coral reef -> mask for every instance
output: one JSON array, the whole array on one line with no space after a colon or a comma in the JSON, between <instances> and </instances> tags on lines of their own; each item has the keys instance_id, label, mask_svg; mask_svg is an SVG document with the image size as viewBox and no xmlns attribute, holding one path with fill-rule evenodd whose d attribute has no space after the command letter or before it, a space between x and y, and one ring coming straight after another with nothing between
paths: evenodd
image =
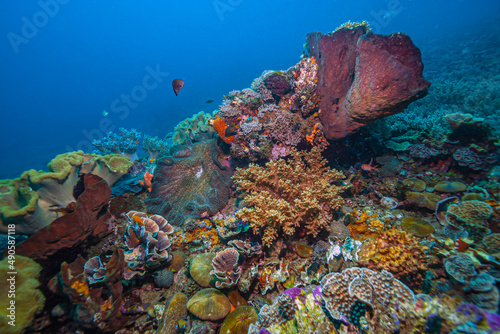
<instances>
[{"instance_id":1,"label":"coral reef","mask_svg":"<svg viewBox=\"0 0 500 334\"><path fill-rule=\"evenodd\" d=\"M203 320L217 321L225 318L230 310L230 301L223 293L216 289L212 288L208 288L199 291L188 300L187 309L195 316Z\"/></svg>"},{"instance_id":2,"label":"coral reef","mask_svg":"<svg viewBox=\"0 0 500 334\"><path fill-rule=\"evenodd\" d=\"M430 85L422 76L423 68L420 51L405 34L397 33L385 36L369 32L366 26L362 25L352 28L342 28L329 35L316 32L307 35L308 51L318 62L318 92L321 97L320 110L319 115L327 138L341 138L360 127L380 118L403 111L410 103L425 96Z\"/></svg>"},{"instance_id":3,"label":"coral reef","mask_svg":"<svg viewBox=\"0 0 500 334\"><path fill-rule=\"evenodd\" d=\"M129 158L133 161L138 159L137 153L137 149L142 135L135 129L128 130L120 127L118 134L112 132L108 132L106 136L99 140L95 140L91 143L96 149L96 153L103 155L108 154L120 154Z\"/></svg>"},{"instance_id":4,"label":"coral reef","mask_svg":"<svg viewBox=\"0 0 500 334\"><path fill-rule=\"evenodd\" d=\"M85 265L86 261L80 256L73 262L69 264L66 262L62 262L60 273L53 278L49 284L51 291L56 294L68 296L70 302L61 308L70 311L72 318L79 324L89 329L114 330L121 327L121 322L116 320L119 317L122 298L123 287L121 282L122 274L125 264L123 253L119 248L112 256L105 267L106 271L105 278L99 282L90 283L87 275L85 271Z\"/></svg>"},{"instance_id":5,"label":"coral reef","mask_svg":"<svg viewBox=\"0 0 500 334\"><path fill-rule=\"evenodd\" d=\"M339 196L340 188L331 184L343 177L342 173L328 168L325 161L322 157L319 148L315 147L310 152L300 152L294 149L291 152L291 159L287 161L280 159L269 162L263 167L252 164L246 169L238 169L233 179L239 190L246 193L244 201L246 206L238 211L236 216L249 224L255 234L260 234L263 229L263 242L268 247L282 232L286 235L293 235L297 229L305 229L307 234L315 236L323 229L327 227L332 218L333 213L340 207L342 201Z\"/></svg>"},{"instance_id":6,"label":"coral reef","mask_svg":"<svg viewBox=\"0 0 500 334\"><path fill-rule=\"evenodd\" d=\"M124 233L124 242L126 247L125 256L125 260L127 264L127 278L129 279L147 267L153 267L157 266L162 262L170 260L171 256L168 252L171 245L171 235L174 231L173 227L168 223L166 219L159 215L148 215L142 212L130 211L126 215L129 221Z\"/></svg>"},{"instance_id":7,"label":"coral reef","mask_svg":"<svg viewBox=\"0 0 500 334\"><path fill-rule=\"evenodd\" d=\"M239 254L237 250L233 248L227 248L215 254L217 255L212 259L213 270L209 274L216 276L217 280L215 284L216 288L229 288L237 284L239 279L241 275L241 271L238 267Z\"/></svg>"},{"instance_id":8,"label":"coral reef","mask_svg":"<svg viewBox=\"0 0 500 334\"><path fill-rule=\"evenodd\" d=\"M386 270L393 274L397 279L406 281L417 286L423 281L423 273L426 269L426 256L425 252L426 248L422 246L416 238L403 231L393 229L379 233L374 239L366 241L361 248L359 255L360 260L359 264L374 270Z\"/></svg>"},{"instance_id":9,"label":"coral reef","mask_svg":"<svg viewBox=\"0 0 500 334\"><path fill-rule=\"evenodd\" d=\"M247 334L249 326L254 323L258 320L258 314L253 306L238 306L225 318L220 330L221 333L242 334Z\"/></svg>"},{"instance_id":10,"label":"coral reef","mask_svg":"<svg viewBox=\"0 0 500 334\"><path fill-rule=\"evenodd\" d=\"M158 327L157 333L174 334L179 327L180 322L187 317L187 306L188 298L185 294L178 292L173 296L165 310L163 314L162 318Z\"/></svg>"},{"instance_id":11,"label":"coral reef","mask_svg":"<svg viewBox=\"0 0 500 334\"><path fill-rule=\"evenodd\" d=\"M211 273L213 269L213 265L212 261L215 257L215 253L201 253L196 256L191 262L189 269L190 274L193 279L201 286L206 288L214 286L214 279Z\"/></svg>"},{"instance_id":12,"label":"coral reef","mask_svg":"<svg viewBox=\"0 0 500 334\"><path fill-rule=\"evenodd\" d=\"M16 224L16 233L29 235L46 226L62 215L73 211L76 202L75 190L81 175L94 174L104 179L111 188L117 180L127 173L132 164L128 158L114 154L105 156L85 154L81 151L61 154L57 156L47 164L49 172L31 170L24 172L20 178L12 180L0 180L0 231L7 232L7 224Z\"/></svg>"},{"instance_id":13,"label":"coral reef","mask_svg":"<svg viewBox=\"0 0 500 334\"><path fill-rule=\"evenodd\" d=\"M157 165L154 174L152 190L145 202L149 212L159 214L167 218L170 223L176 226L182 225L186 219L191 218L199 219L205 213L212 215L224 207L229 199L232 173L232 169L229 165L224 163L225 156L214 139L176 147L173 151L171 156L165 156L157 160Z\"/></svg>"},{"instance_id":14,"label":"coral reef","mask_svg":"<svg viewBox=\"0 0 500 334\"><path fill-rule=\"evenodd\" d=\"M70 249L81 246L88 242L90 238L100 239L107 234L108 228L106 223L111 217L107 207L111 196L111 191L107 183L99 177L91 174L84 175L84 191L79 195L75 206L74 211L58 218L49 225L39 230L16 248L16 253L36 259L46 259L57 253L59 259L65 259L64 250Z\"/></svg>"},{"instance_id":15,"label":"coral reef","mask_svg":"<svg viewBox=\"0 0 500 334\"><path fill-rule=\"evenodd\" d=\"M210 136L214 134L214 129L211 127L209 122L211 118L211 115L202 111L188 118L176 125L173 136L172 135L173 144L178 145L185 144L186 140L190 141L194 141L198 137L205 134Z\"/></svg>"},{"instance_id":16,"label":"coral reef","mask_svg":"<svg viewBox=\"0 0 500 334\"><path fill-rule=\"evenodd\" d=\"M143 149L148 152L149 157L148 155L149 160L153 160L156 159L159 154L168 151L172 145L170 142L165 139L161 139L157 137L153 137L149 136L145 135L147 136L144 136L143 145Z\"/></svg>"},{"instance_id":17,"label":"coral reef","mask_svg":"<svg viewBox=\"0 0 500 334\"><path fill-rule=\"evenodd\" d=\"M359 307L365 305L373 307L376 302L381 304L385 308L394 307L399 304L406 303L413 303L415 300L414 292L398 280L394 278L392 274L384 270L380 272L376 272L369 269L355 267L344 270L340 273L331 273L324 276L321 282L322 292L322 296L325 303L325 307L329 314L333 319L340 320L347 319L350 323L354 324L358 323L360 315L364 315L355 312L355 305L360 303Z\"/></svg>"},{"instance_id":18,"label":"coral reef","mask_svg":"<svg viewBox=\"0 0 500 334\"><path fill-rule=\"evenodd\" d=\"M447 223L455 227L463 229L468 232L469 236L477 242L481 242L484 236L490 232L488 221L493 212L492 207L486 202L475 200L469 201L462 201L457 204L453 204L449 206L445 216Z\"/></svg>"}]
</instances>

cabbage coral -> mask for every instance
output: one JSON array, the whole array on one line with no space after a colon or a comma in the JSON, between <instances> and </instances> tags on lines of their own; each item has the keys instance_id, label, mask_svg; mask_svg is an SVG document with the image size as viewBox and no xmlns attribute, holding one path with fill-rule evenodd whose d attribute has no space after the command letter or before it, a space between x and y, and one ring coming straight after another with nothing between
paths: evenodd
<instances>
[{"instance_id":1,"label":"cabbage coral","mask_svg":"<svg viewBox=\"0 0 500 334\"><path fill-rule=\"evenodd\" d=\"M326 167L326 161L322 158L320 149L316 146L310 152L291 150L291 160L280 159L271 161L263 167L251 163L247 169L238 169L233 179L239 190L247 195L244 200L246 207L236 212L237 218L249 223L255 235L263 232L263 243L268 246L276 239L281 232L287 235L293 235L298 227L305 229L306 233L315 236L323 229L327 227L332 218L333 213L340 208L342 200L338 195L341 189L331 183L344 177L343 173Z\"/></svg>"}]
</instances>

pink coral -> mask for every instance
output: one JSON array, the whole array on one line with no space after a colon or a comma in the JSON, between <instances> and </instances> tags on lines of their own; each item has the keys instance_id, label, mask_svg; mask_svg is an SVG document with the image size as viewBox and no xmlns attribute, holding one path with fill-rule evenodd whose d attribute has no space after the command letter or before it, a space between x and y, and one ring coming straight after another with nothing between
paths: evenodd
<instances>
[{"instance_id":1,"label":"pink coral","mask_svg":"<svg viewBox=\"0 0 500 334\"><path fill-rule=\"evenodd\" d=\"M220 252L218 252L212 261L213 269L210 273L210 275L215 275L218 280L216 283L216 288L228 288L232 286L236 285L241 275L241 271L238 267L239 254L237 250L233 248L227 248Z\"/></svg>"}]
</instances>

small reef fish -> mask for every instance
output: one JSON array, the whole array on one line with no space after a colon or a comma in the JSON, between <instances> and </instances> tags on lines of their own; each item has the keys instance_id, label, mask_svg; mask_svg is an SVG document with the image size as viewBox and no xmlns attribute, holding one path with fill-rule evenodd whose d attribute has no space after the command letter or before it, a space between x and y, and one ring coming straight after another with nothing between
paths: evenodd
<instances>
[{"instance_id":1,"label":"small reef fish","mask_svg":"<svg viewBox=\"0 0 500 334\"><path fill-rule=\"evenodd\" d=\"M151 182L153 178L153 174L146 172L143 177L144 181L140 180L139 179L139 183L143 186L147 188L148 192L151 192L152 188L152 182Z\"/></svg>"},{"instance_id":2,"label":"small reef fish","mask_svg":"<svg viewBox=\"0 0 500 334\"><path fill-rule=\"evenodd\" d=\"M172 82L173 89L176 96L178 95L178 94L182 89L184 85L184 81L180 79L174 79Z\"/></svg>"},{"instance_id":3,"label":"small reef fish","mask_svg":"<svg viewBox=\"0 0 500 334\"><path fill-rule=\"evenodd\" d=\"M204 102L208 104L215 102L213 101L215 100L210 99Z\"/></svg>"},{"instance_id":4,"label":"small reef fish","mask_svg":"<svg viewBox=\"0 0 500 334\"><path fill-rule=\"evenodd\" d=\"M235 135L237 133L238 129L239 128L234 125L230 125L226 128L224 136L229 137Z\"/></svg>"},{"instance_id":5,"label":"small reef fish","mask_svg":"<svg viewBox=\"0 0 500 334\"><path fill-rule=\"evenodd\" d=\"M372 165L373 159L372 159L369 164L362 164L361 167L362 170L372 173L370 172L376 172L377 170L377 168L373 166Z\"/></svg>"},{"instance_id":6,"label":"small reef fish","mask_svg":"<svg viewBox=\"0 0 500 334\"><path fill-rule=\"evenodd\" d=\"M102 113L103 117L106 117L110 114L105 110L103 110Z\"/></svg>"}]
</instances>

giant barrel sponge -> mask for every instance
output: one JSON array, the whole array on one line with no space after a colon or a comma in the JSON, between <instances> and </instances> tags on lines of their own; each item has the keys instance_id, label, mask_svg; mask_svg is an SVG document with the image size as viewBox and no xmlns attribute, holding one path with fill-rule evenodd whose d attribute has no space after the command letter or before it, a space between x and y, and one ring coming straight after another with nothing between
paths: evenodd
<instances>
[{"instance_id":1,"label":"giant barrel sponge","mask_svg":"<svg viewBox=\"0 0 500 334\"><path fill-rule=\"evenodd\" d=\"M395 33L388 35L380 35L372 32L366 24L353 24L342 26L333 33L326 35L319 32L307 34L308 52L315 57L318 65L318 92L321 98L319 116L323 126L323 131L328 139L342 138L359 128L377 119L401 112L412 102L423 97L427 94L430 83L423 78L423 67L420 51L406 34L400 33Z\"/></svg>"}]
</instances>

